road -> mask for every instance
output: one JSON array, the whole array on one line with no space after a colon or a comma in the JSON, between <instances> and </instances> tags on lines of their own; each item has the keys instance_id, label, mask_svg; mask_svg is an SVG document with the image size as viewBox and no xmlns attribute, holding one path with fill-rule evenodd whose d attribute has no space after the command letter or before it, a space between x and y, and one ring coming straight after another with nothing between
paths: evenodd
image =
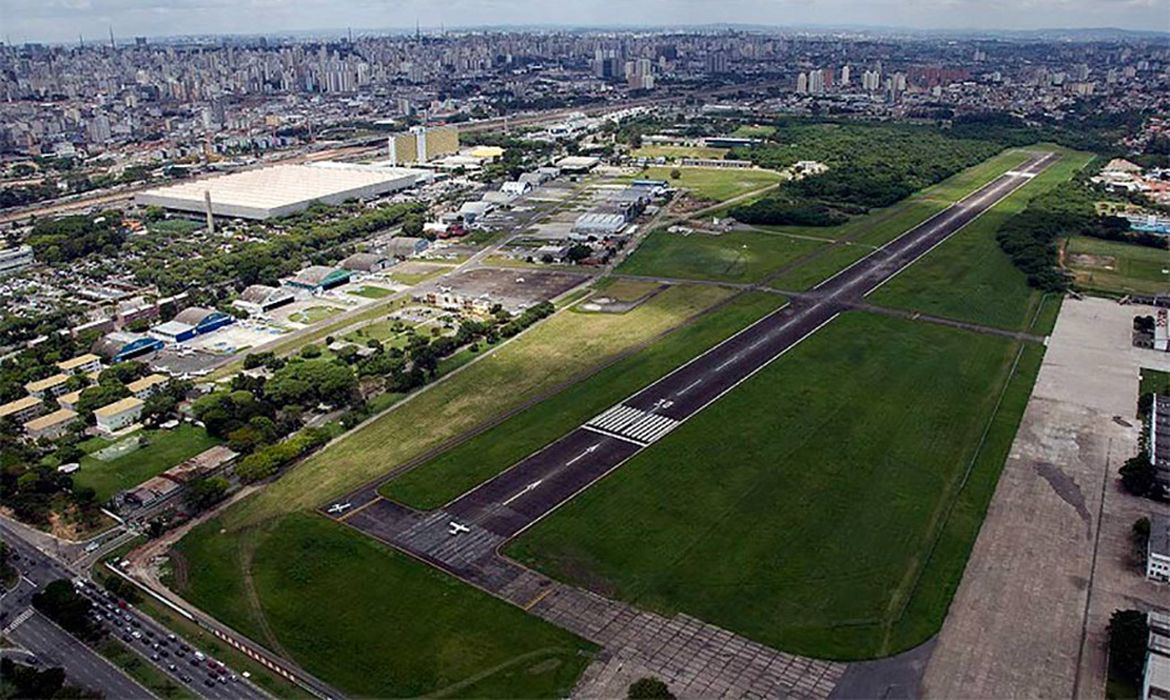
<instances>
[{"instance_id":1,"label":"road","mask_svg":"<svg viewBox=\"0 0 1170 700\"><path fill-rule=\"evenodd\" d=\"M0 519L0 536L16 554L15 564L21 573L18 585L0 599L2 618L5 634L44 660L55 665L71 659L72 665L64 665L71 681L81 686L101 690L109 697L149 697L148 692L95 652L32 610L31 597L36 590L57 579L75 580L78 574L26 540L20 528ZM267 698L267 694L228 668L209 667L211 659L195 660L195 647L148 616L121 602L89 581L79 589L93 604L103 626L146 661L180 685L185 685L197 696L216 699L239 698Z\"/></svg>"}]
</instances>

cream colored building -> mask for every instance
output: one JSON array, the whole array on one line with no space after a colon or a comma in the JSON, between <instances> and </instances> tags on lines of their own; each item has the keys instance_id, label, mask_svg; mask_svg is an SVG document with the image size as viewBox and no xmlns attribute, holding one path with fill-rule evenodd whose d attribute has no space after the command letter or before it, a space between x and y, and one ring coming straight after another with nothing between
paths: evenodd
<instances>
[{"instance_id":1,"label":"cream colored building","mask_svg":"<svg viewBox=\"0 0 1170 700\"><path fill-rule=\"evenodd\" d=\"M409 131L393 134L388 139L388 159L395 165L414 163L426 163L440 157L456 153L459 149L458 129L453 126L436 127L414 126Z\"/></svg>"},{"instance_id":2,"label":"cream colored building","mask_svg":"<svg viewBox=\"0 0 1170 700\"><path fill-rule=\"evenodd\" d=\"M23 423L32 419L41 413L43 406L42 400L34 396L26 396L11 402L0 405L0 419L6 418L10 418L17 423Z\"/></svg>"},{"instance_id":3,"label":"cream colored building","mask_svg":"<svg viewBox=\"0 0 1170 700\"><path fill-rule=\"evenodd\" d=\"M134 424L141 414L144 403L141 399L131 396L95 410L96 427L101 433L112 434Z\"/></svg>"},{"instance_id":4,"label":"cream colored building","mask_svg":"<svg viewBox=\"0 0 1170 700\"><path fill-rule=\"evenodd\" d=\"M31 439L46 438L54 439L65 433L69 427L79 416L76 412L66 409L61 409L52 413L39 417L27 422L22 426L25 432Z\"/></svg>"}]
</instances>

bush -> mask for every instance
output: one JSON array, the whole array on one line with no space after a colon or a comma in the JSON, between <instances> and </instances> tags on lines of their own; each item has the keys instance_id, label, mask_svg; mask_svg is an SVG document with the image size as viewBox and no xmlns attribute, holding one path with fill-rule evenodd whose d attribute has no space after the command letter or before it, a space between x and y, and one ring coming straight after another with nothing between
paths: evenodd
<instances>
[{"instance_id":1,"label":"bush","mask_svg":"<svg viewBox=\"0 0 1170 700\"><path fill-rule=\"evenodd\" d=\"M1136 687L1140 687L1141 683L1147 647L1149 630L1145 613L1135 610L1115 610L1111 617L1108 627L1109 647L1109 663L1111 672L1118 677Z\"/></svg>"},{"instance_id":2,"label":"bush","mask_svg":"<svg viewBox=\"0 0 1170 700\"><path fill-rule=\"evenodd\" d=\"M627 697L633 700L673 700L676 696L669 689L665 682L659 679L651 677L645 677L636 681L629 686Z\"/></svg>"}]
</instances>

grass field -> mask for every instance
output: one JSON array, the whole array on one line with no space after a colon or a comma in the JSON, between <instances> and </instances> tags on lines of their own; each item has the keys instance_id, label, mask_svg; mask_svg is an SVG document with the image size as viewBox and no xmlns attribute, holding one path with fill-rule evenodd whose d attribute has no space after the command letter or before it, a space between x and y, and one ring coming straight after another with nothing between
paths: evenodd
<instances>
[{"instance_id":1,"label":"grass field","mask_svg":"<svg viewBox=\"0 0 1170 700\"><path fill-rule=\"evenodd\" d=\"M379 299L384 298L394 293L390 290L382 287L370 286L363 286L357 289L347 292L354 295L372 299Z\"/></svg>"},{"instance_id":2,"label":"grass field","mask_svg":"<svg viewBox=\"0 0 1170 700\"><path fill-rule=\"evenodd\" d=\"M660 288L660 284L655 282L607 277L598 281L595 288L598 293L594 296L607 298L621 302L633 302Z\"/></svg>"},{"instance_id":3,"label":"grass field","mask_svg":"<svg viewBox=\"0 0 1170 700\"><path fill-rule=\"evenodd\" d=\"M295 312L289 316L289 320L296 323L311 325L327 319L341 312L343 310L333 306L312 306L301 311Z\"/></svg>"},{"instance_id":4,"label":"grass field","mask_svg":"<svg viewBox=\"0 0 1170 700\"><path fill-rule=\"evenodd\" d=\"M179 543L182 559L200 562L180 578L180 591L196 605L243 632L247 631L287 654L307 670L355 697L411 697L443 694L488 697L565 697L596 649L572 635L343 526L305 512L283 516L270 527L220 535L221 522L214 520L200 526Z\"/></svg>"},{"instance_id":5,"label":"grass field","mask_svg":"<svg viewBox=\"0 0 1170 700\"><path fill-rule=\"evenodd\" d=\"M510 547L509 554L547 572L652 609L685 612L787 651L833 658L866 658L894 653L924 641L940 626L1024 408L1042 348L1028 347L1018 380L1003 394L1019 347L1009 340L891 318L849 313L832 323L533 528ZM959 490L969 464L973 466L966 488Z\"/></svg>"},{"instance_id":6,"label":"grass field","mask_svg":"<svg viewBox=\"0 0 1170 700\"><path fill-rule=\"evenodd\" d=\"M1074 273L1077 287L1088 290L1124 294L1130 293L1149 294L1170 292L1170 251L1116 242L1083 237L1071 237L1067 242L1064 252L1064 265Z\"/></svg>"},{"instance_id":7,"label":"grass field","mask_svg":"<svg viewBox=\"0 0 1170 700\"><path fill-rule=\"evenodd\" d=\"M450 271L453 267L445 266L437 266L433 269L419 272L404 272L391 271L389 274L390 279L401 284L412 286L433 278Z\"/></svg>"},{"instance_id":8,"label":"grass field","mask_svg":"<svg viewBox=\"0 0 1170 700\"><path fill-rule=\"evenodd\" d=\"M221 442L208 435L206 431L187 423L183 423L172 430L142 430L137 435L147 440L149 444L110 461L102 461L88 454L80 460L81 469L73 476L74 485L94 488L99 501L104 502L120 491L130 488ZM99 447L107 443L87 443L87 447Z\"/></svg>"},{"instance_id":9,"label":"grass field","mask_svg":"<svg viewBox=\"0 0 1170 700\"><path fill-rule=\"evenodd\" d=\"M914 265L872 294L869 299L875 303L1010 329L1022 329L1027 326L1040 299L1040 294L1027 285L1025 275L1017 270L995 241L996 232L1007 219L1025 208L1031 199L1071 177L1092 159L1092 154L1062 150L1063 158L957 233Z\"/></svg>"},{"instance_id":10,"label":"grass field","mask_svg":"<svg viewBox=\"0 0 1170 700\"><path fill-rule=\"evenodd\" d=\"M731 135L735 137L746 138L767 138L776 132L776 127L768 125L741 125L734 130Z\"/></svg>"},{"instance_id":11,"label":"grass field","mask_svg":"<svg viewBox=\"0 0 1170 700\"><path fill-rule=\"evenodd\" d=\"M783 304L784 300L775 294L749 293L713 314L705 316L583 381L536 405L412 470L382 487L383 495L418 508L438 507L569 432L596 414L677 367Z\"/></svg>"},{"instance_id":12,"label":"grass field","mask_svg":"<svg viewBox=\"0 0 1170 700\"><path fill-rule=\"evenodd\" d=\"M726 154L728 149L694 146L648 145L631 151L630 155L636 158L654 158L663 157L669 159L689 158L722 159Z\"/></svg>"},{"instance_id":13,"label":"grass field","mask_svg":"<svg viewBox=\"0 0 1170 700\"><path fill-rule=\"evenodd\" d=\"M666 180L673 186L687 189L700 199L722 202L737 196L780 182L781 176L775 171L751 169L731 169L684 167L680 168L662 167L651 167L637 177ZM669 176L674 169L680 170L681 176L677 179L673 179Z\"/></svg>"},{"instance_id":14,"label":"grass field","mask_svg":"<svg viewBox=\"0 0 1170 700\"><path fill-rule=\"evenodd\" d=\"M519 338L444 381L435 384L286 473L280 480L229 510L226 517L235 524L254 523L295 510L312 507L383 474L493 417L553 389L628 349L655 337L731 294L727 289L674 286L626 314L590 314L562 313L543 322Z\"/></svg>"},{"instance_id":15,"label":"grass field","mask_svg":"<svg viewBox=\"0 0 1170 700\"><path fill-rule=\"evenodd\" d=\"M757 282L772 271L828 244L812 240L757 232L734 231L716 235L695 232L687 235L670 233L664 230L657 230L645 239L634 253L618 267L618 272L626 274L738 282Z\"/></svg>"}]
</instances>

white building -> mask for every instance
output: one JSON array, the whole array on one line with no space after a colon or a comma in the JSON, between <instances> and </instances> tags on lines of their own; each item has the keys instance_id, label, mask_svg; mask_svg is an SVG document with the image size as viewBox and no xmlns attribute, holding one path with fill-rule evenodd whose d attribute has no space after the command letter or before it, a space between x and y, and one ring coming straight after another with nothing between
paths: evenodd
<instances>
[{"instance_id":1,"label":"white building","mask_svg":"<svg viewBox=\"0 0 1170 700\"><path fill-rule=\"evenodd\" d=\"M1151 610L1147 615L1149 631L1146 660L1143 676L1143 682L1140 696L1141 700L1153 700L1170 698L1170 615Z\"/></svg>"},{"instance_id":2,"label":"white building","mask_svg":"<svg viewBox=\"0 0 1170 700\"><path fill-rule=\"evenodd\" d=\"M6 274L18 271L33 264L34 260L33 249L28 245L21 245L16 247L0 249L0 275Z\"/></svg>"},{"instance_id":3,"label":"white building","mask_svg":"<svg viewBox=\"0 0 1170 700\"><path fill-rule=\"evenodd\" d=\"M1150 580L1165 583L1170 581L1170 518L1160 514L1153 514L1150 519L1151 526L1147 544L1146 569L1146 578Z\"/></svg>"},{"instance_id":4,"label":"white building","mask_svg":"<svg viewBox=\"0 0 1170 700\"><path fill-rule=\"evenodd\" d=\"M96 421L96 426L99 431L106 434L112 434L134 424L140 416L144 405L144 400L131 396L95 410L94 414Z\"/></svg>"}]
</instances>

